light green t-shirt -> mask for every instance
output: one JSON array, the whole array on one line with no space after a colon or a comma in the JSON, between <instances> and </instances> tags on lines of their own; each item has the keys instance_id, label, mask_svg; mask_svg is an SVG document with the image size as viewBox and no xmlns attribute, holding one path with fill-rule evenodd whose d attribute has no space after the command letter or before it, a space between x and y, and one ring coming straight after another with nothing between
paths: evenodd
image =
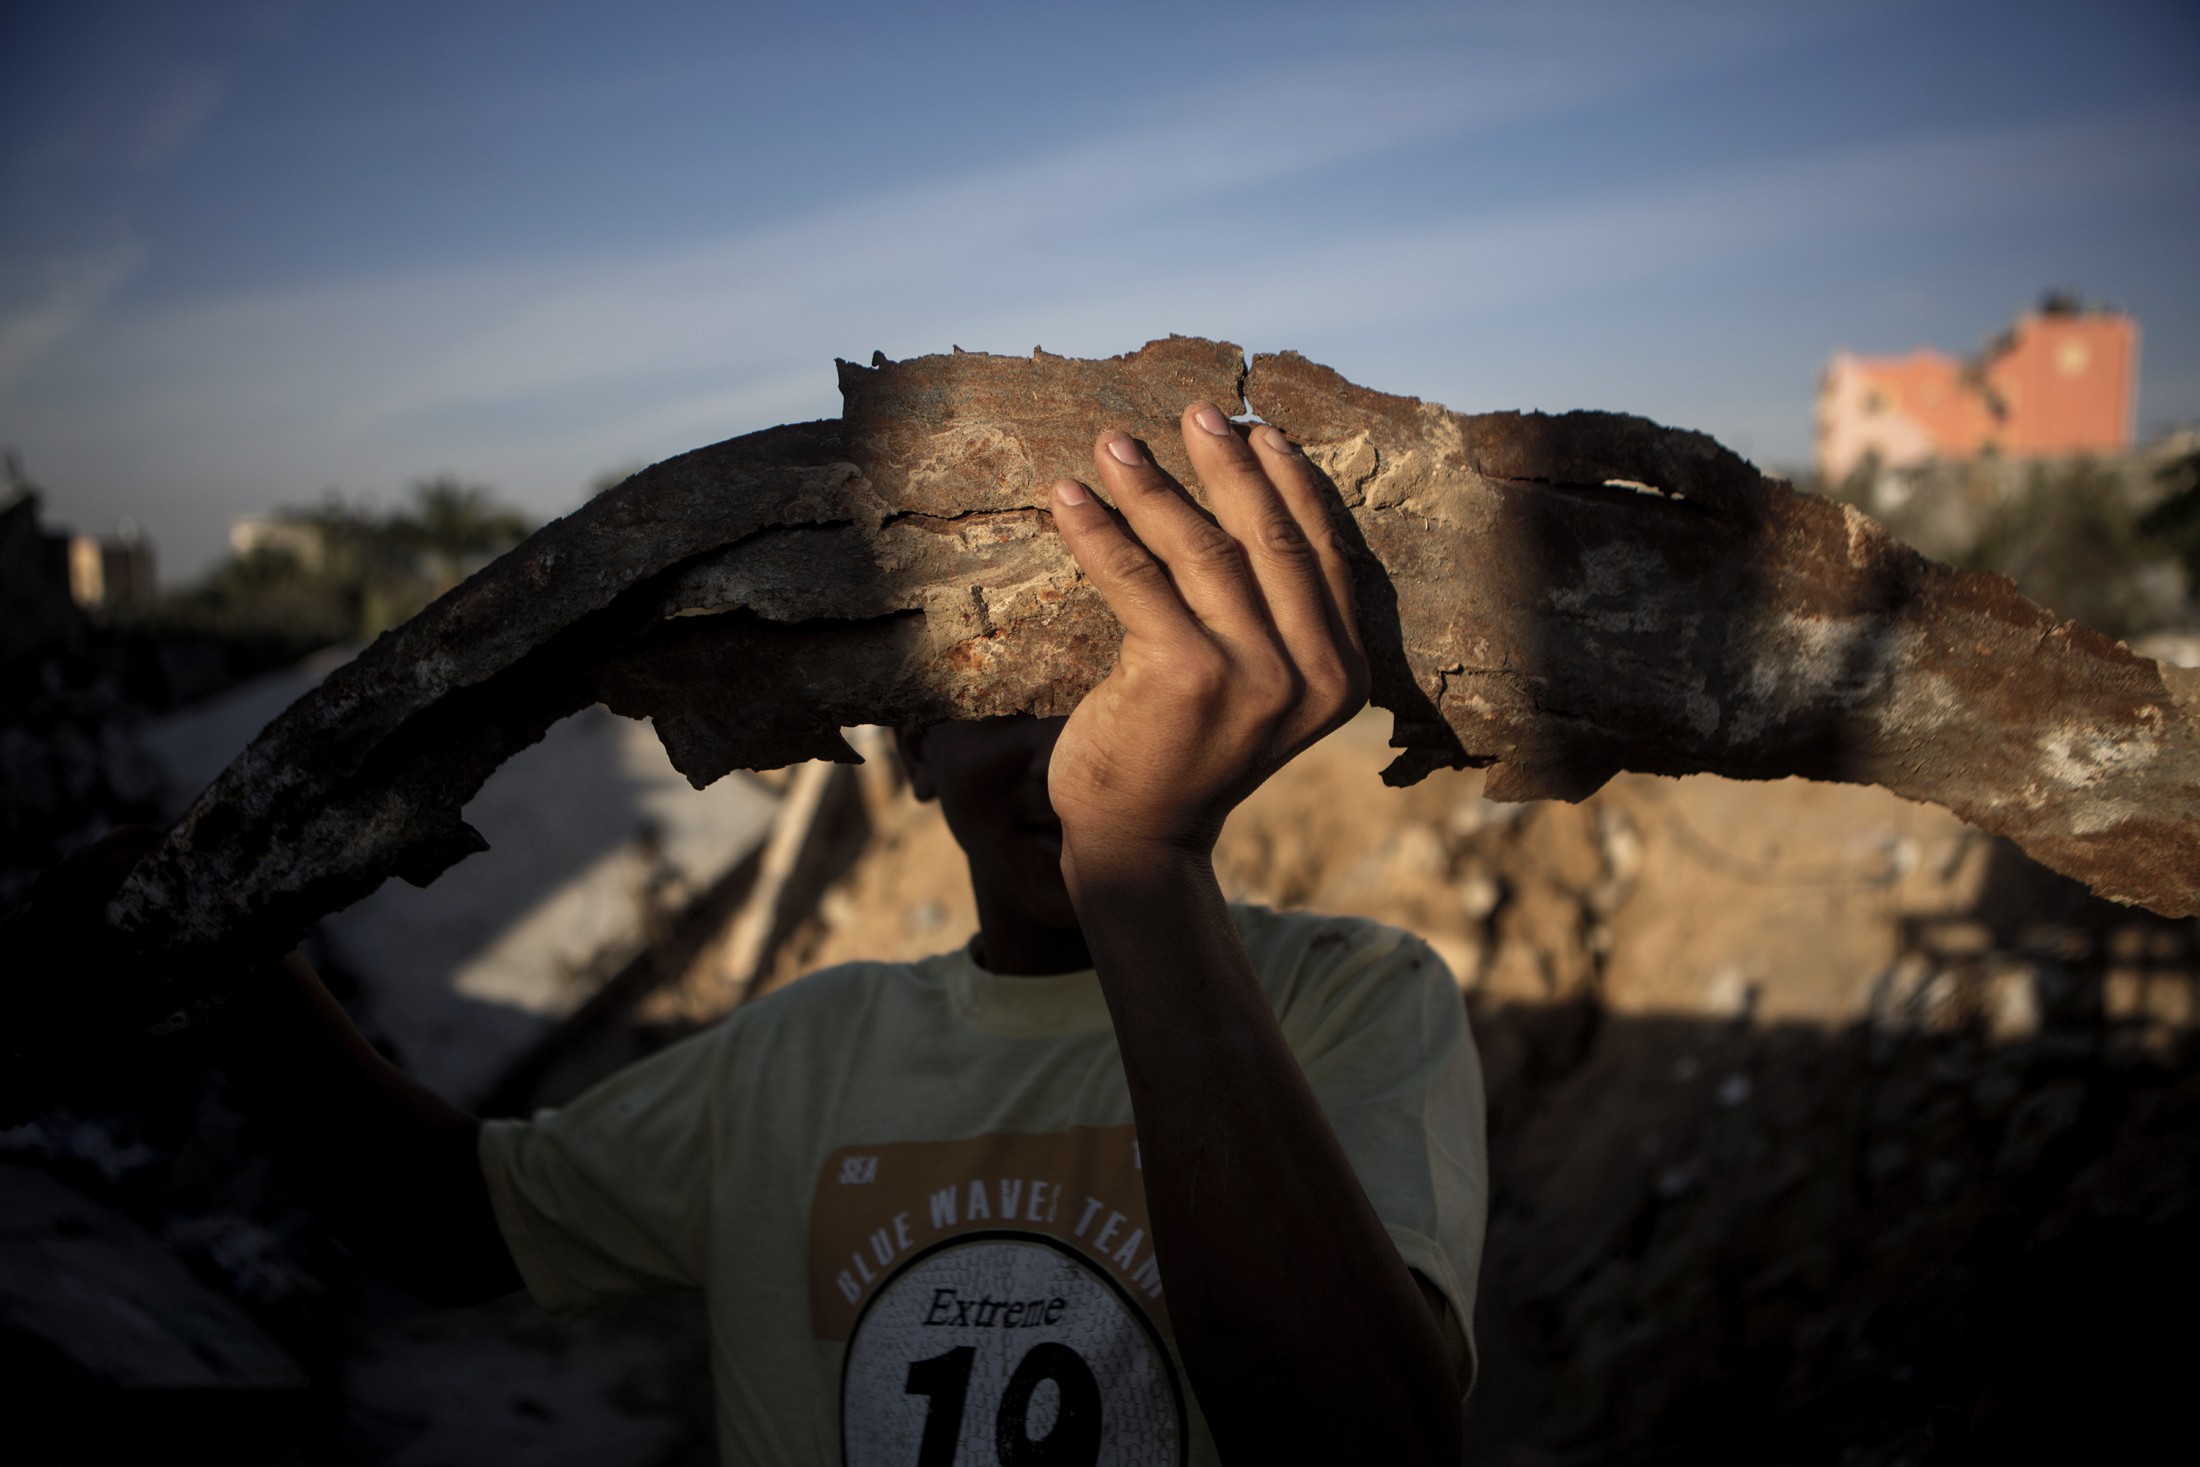
<instances>
[{"instance_id":1,"label":"light green t-shirt","mask_svg":"<svg viewBox=\"0 0 2200 1467\"><path fill-rule=\"evenodd\" d=\"M981 970L963 950L911 964L857 963L818 972L608 1080L564 1108L483 1126L480 1154L499 1224L533 1298L561 1313L637 1292L700 1286L708 1298L720 1449L726 1463L990 1467L997 1463L1211 1464L1216 1457L1174 1348L1147 1220L1129 1098L1102 993L1093 974L1009 978ZM1371 922L1234 907L1235 922L1284 1033L1404 1261L1445 1293L1463 1327L1471 1322L1487 1199L1481 1078L1458 993L1442 962L1416 937Z\"/></svg>"}]
</instances>

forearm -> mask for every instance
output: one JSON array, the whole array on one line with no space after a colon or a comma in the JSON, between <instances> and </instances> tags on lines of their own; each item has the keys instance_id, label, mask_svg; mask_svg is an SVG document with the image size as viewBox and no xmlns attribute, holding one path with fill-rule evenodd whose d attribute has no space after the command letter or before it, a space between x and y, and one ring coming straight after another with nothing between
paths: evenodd
<instances>
[{"instance_id":1,"label":"forearm","mask_svg":"<svg viewBox=\"0 0 2200 1467\"><path fill-rule=\"evenodd\" d=\"M437 1303L473 1302L513 1290L520 1283L494 1220L476 1155L479 1122L413 1081L372 1048L308 966L295 957L239 1002L218 1027L214 1049L251 1117L273 1135L284 1169L308 1192L330 1225L369 1265Z\"/></svg>"},{"instance_id":2,"label":"forearm","mask_svg":"<svg viewBox=\"0 0 2200 1467\"><path fill-rule=\"evenodd\" d=\"M1455 1461L1459 1450L1456 1388L1440 1331L1373 1209L1269 1009L1207 861L1186 854L1079 850L1073 846L1064 866L1114 1019L1138 1130L1146 1194L1172 1325L1216 1441L1228 1460Z\"/></svg>"}]
</instances>

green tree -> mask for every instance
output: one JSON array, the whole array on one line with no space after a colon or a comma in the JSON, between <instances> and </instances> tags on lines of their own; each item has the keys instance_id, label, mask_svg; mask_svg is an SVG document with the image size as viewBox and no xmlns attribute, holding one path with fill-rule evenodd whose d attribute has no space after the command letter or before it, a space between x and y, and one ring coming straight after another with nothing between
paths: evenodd
<instances>
[{"instance_id":1,"label":"green tree","mask_svg":"<svg viewBox=\"0 0 2200 1467\"><path fill-rule=\"evenodd\" d=\"M295 543L305 551L261 548L225 561L200 583L170 598L162 613L171 623L214 634L273 636L299 643L300 651L342 640L367 641L410 617L487 560L524 538L530 526L522 512L499 502L493 489L442 475L415 484L409 509L386 515L332 492L316 507L286 511L281 517L300 532Z\"/></svg>"},{"instance_id":2,"label":"green tree","mask_svg":"<svg viewBox=\"0 0 2200 1467\"><path fill-rule=\"evenodd\" d=\"M2028 599L2123 639L2163 628L2187 614L2184 577L2163 542L2143 530L2139 499L2115 464L2080 459L2033 466L2021 489L1994 507L1970 551L1956 557L1959 564L2009 575Z\"/></svg>"},{"instance_id":3,"label":"green tree","mask_svg":"<svg viewBox=\"0 0 2200 1467\"><path fill-rule=\"evenodd\" d=\"M412 538L433 563L432 574L439 592L455 584L481 563L514 545L528 533L530 523L520 511L497 503L495 491L486 485L466 483L448 474L416 482L413 488L413 509L410 517L393 517L390 528L395 535Z\"/></svg>"},{"instance_id":4,"label":"green tree","mask_svg":"<svg viewBox=\"0 0 2200 1467\"><path fill-rule=\"evenodd\" d=\"M589 497L593 498L618 487L647 465L636 462L627 465L608 469L598 474L589 481Z\"/></svg>"},{"instance_id":5,"label":"green tree","mask_svg":"<svg viewBox=\"0 0 2200 1467\"><path fill-rule=\"evenodd\" d=\"M2167 462L2158 472L2158 479L2170 492L2137 523L2141 534L2164 544L2182 561L2189 586L2200 591L2200 448Z\"/></svg>"}]
</instances>

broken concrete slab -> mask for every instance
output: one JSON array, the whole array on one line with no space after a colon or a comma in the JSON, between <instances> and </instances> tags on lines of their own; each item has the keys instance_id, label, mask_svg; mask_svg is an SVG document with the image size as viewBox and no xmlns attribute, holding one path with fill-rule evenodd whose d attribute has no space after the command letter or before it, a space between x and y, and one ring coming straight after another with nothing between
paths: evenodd
<instances>
[{"instance_id":1,"label":"broken concrete slab","mask_svg":"<svg viewBox=\"0 0 2200 1467\"><path fill-rule=\"evenodd\" d=\"M125 882L109 917L141 950L226 963L281 947L311 918L359 899L393 873L423 884L484 843L459 812L496 765L590 702L653 720L675 764L699 787L734 769L848 755L840 726L1069 709L1111 663L1118 629L1061 548L1042 506L1053 477L1083 473L1097 432L1127 427L1182 477L1176 416L1194 397L1260 413L1295 436L1336 485L1375 673L1374 702L1395 714L1396 781L1448 766L1484 765L1498 797L1579 799L1620 769L1867 781L1946 806L2112 897L2174 915L2200 911L2200 681L2024 602L2006 580L1926 562L1859 513L1772 482L1709 438L1610 413L1469 415L1360 388L1293 354L1245 359L1230 345L1177 337L1104 362L960 354L842 369L844 418L754 433L656 465L543 530L370 649L266 730ZM147 1007L183 1012L207 986L186 966Z\"/></svg>"},{"instance_id":2,"label":"broken concrete slab","mask_svg":"<svg viewBox=\"0 0 2200 1467\"><path fill-rule=\"evenodd\" d=\"M699 1296L669 1296L627 1303L574 1321L547 1317L523 1294L481 1305L404 1314L375 1322L353 1336L344 1364L340 1437L347 1459L410 1467L497 1463L525 1467L582 1467L686 1461L684 1444L709 1441L708 1326Z\"/></svg>"},{"instance_id":3,"label":"broken concrete slab","mask_svg":"<svg viewBox=\"0 0 2200 1467\"><path fill-rule=\"evenodd\" d=\"M698 795L673 768L651 727L590 707L563 721L496 770L466 804L462 816L491 843L491 852L425 889L386 884L318 925L325 952L360 986L367 1015L414 1077L459 1105L477 1105L507 1070L649 944L682 906L713 887L768 834L777 798L749 778L720 780ZM180 813L265 726L351 658L339 648L148 725L146 737Z\"/></svg>"},{"instance_id":4,"label":"broken concrete slab","mask_svg":"<svg viewBox=\"0 0 2200 1467\"><path fill-rule=\"evenodd\" d=\"M506 1071L655 940L681 910L715 885L768 835L777 799L755 781L737 776L696 793L673 768L649 726L591 707L560 723L492 775L463 812L492 848L425 889L390 883L320 924L328 953L361 984L377 1029L391 1040L409 1074L460 1105L478 1106Z\"/></svg>"}]
</instances>

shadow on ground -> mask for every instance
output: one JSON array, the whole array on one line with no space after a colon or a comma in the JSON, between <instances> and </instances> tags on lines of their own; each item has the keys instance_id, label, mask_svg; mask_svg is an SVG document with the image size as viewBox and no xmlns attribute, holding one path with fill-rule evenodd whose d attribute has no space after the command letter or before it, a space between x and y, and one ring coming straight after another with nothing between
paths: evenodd
<instances>
[{"instance_id":1,"label":"shadow on ground","mask_svg":"<svg viewBox=\"0 0 2200 1467\"><path fill-rule=\"evenodd\" d=\"M1888 984L1881 1013L1846 1027L1604 1014L1593 1002L1495 1007L1476 1018L1492 1071L1492 1215L1478 1323L1484 1377L1467 1413L1470 1462L1933 1463L2144 1459L2186 1434L2182 1387L2196 1355L2183 1330L2200 1302L2199 1054L2189 1036L2197 965L2193 926L2109 906L1998 845L1972 911L1904 924L1897 964L1925 981ZM2020 1038L1995 1041L1991 976L2026 955L2038 1023Z\"/></svg>"}]
</instances>

